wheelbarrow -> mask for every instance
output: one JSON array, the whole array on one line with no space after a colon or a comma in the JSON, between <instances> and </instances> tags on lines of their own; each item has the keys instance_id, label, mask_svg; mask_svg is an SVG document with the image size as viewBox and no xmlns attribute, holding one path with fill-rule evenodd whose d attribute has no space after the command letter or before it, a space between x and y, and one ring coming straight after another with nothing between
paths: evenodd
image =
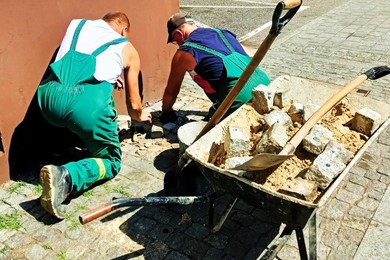
<instances>
[{"instance_id":1,"label":"wheelbarrow","mask_svg":"<svg viewBox=\"0 0 390 260\"><path fill-rule=\"evenodd\" d=\"M278 253L294 231L297 237L299 252L302 259L316 259L317 246L316 237L316 211L323 206L344 178L351 168L362 155L367 148L389 124L390 105L351 93L347 98L350 104L357 109L367 106L381 114L380 126L355 155L353 159L342 172L315 201L310 202L278 192L267 189L261 185L236 174L236 170L222 169L208 162L209 152L213 143L222 140L222 134L224 129L237 119L243 119L250 126L258 121L251 122L249 113L256 113L251 106L245 105L230 115L189 147L185 151L197 166L213 189L210 193L200 196L156 197L134 198L125 198L115 199L111 202L90 211L80 216L80 223L85 224L118 208L133 206L160 205L187 205L197 203L209 203L209 228L212 233L218 232L224 223L238 199L271 213L276 220L285 224L285 228L274 240L266 251L262 253L261 259L272 259ZM325 83L312 81L293 77L289 77L275 80L272 84L286 81L293 88L289 90L293 98L302 103L309 101L314 104L322 101L324 97L329 97L340 91L338 86ZM234 196L214 226L214 212L215 200L223 193L228 193ZM308 243L305 242L303 231L305 227L309 230Z\"/></svg>"}]
</instances>

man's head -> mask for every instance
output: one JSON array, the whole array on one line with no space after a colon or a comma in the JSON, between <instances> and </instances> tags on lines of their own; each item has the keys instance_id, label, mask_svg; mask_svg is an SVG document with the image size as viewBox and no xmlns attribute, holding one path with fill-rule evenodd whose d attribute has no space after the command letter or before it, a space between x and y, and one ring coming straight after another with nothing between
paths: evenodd
<instances>
[{"instance_id":1,"label":"man's head","mask_svg":"<svg viewBox=\"0 0 390 260\"><path fill-rule=\"evenodd\" d=\"M124 13L120 12L110 12L103 16L105 17L101 18L108 23L115 31L123 36L127 37L129 32L130 24L128 17Z\"/></svg>"},{"instance_id":2,"label":"man's head","mask_svg":"<svg viewBox=\"0 0 390 260\"><path fill-rule=\"evenodd\" d=\"M182 30L179 29L185 24L188 23L194 24L194 20L189 16L182 13L176 13L169 18L167 22L168 38L167 43L176 42L180 45L185 42L184 41L184 34Z\"/></svg>"}]
</instances>

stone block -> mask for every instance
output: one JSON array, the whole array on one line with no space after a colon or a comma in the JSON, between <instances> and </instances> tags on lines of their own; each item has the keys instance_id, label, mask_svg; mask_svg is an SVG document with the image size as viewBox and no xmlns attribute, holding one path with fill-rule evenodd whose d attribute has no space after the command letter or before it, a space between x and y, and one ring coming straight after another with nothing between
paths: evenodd
<instances>
[{"instance_id":1,"label":"stone block","mask_svg":"<svg viewBox=\"0 0 390 260\"><path fill-rule=\"evenodd\" d=\"M304 122L307 122L312 115L321 107L315 104L307 104L305 105L304 106ZM316 123L320 123L322 121L320 120Z\"/></svg>"},{"instance_id":2,"label":"stone block","mask_svg":"<svg viewBox=\"0 0 390 260\"><path fill-rule=\"evenodd\" d=\"M256 151L260 153L272 153L276 154L280 152L286 144L288 140L288 138L286 130L286 126L280 123L274 123L271 127L264 132L264 134L256 146Z\"/></svg>"},{"instance_id":3,"label":"stone block","mask_svg":"<svg viewBox=\"0 0 390 260\"><path fill-rule=\"evenodd\" d=\"M352 159L354 155L351 151L347 150L344 146L335 140L333 139L331 139L327 144L324 149L323 154L324 154L329 157L336 157L341 160L344 164L346 164Z\"/></svg>"},{"instance_id":4,"label":"stone block","mask_svg":"<svg viewBox=\"0 0 390 260\"><path fill-rule=\"evenodd\" d=\"M381 115L378 113L369 108L363 108L356 112L354 119L353 117L351 128L356 131L366 135L371 136L375 130L379 127L381 119Z\"/></svg>"},{"instance_id":5,"label":"stone block","mask_svg":"<svg viewBox=\"0 0 390 260\"><path fill-rule=\"evenodd\" d=\"M264 116L265 123L270 127L275 123L277 122L285 126L291 125L292 123L292 121L290 117L286 112L279 110L274 110Z\"/></svg>"},{"instance_id":6,"label":"stone block","mask_svg":"<svg viewBox=\"0 0 390 260\"><path fill-rule=\"evenodd\" d=\"M287 104L285 104L283 102L283 93L280 91L275 91L274 97L273 100L273 105L281 109Z\"/></svg>"},{"instance_id":7,"label":"stone block","mask_svg":"<svg viewBox=\"0 0 390 260\"><path fill-rule=\"evenodd\" d=\"M293 103L288 110L288 112L287 112L293 122L298 122L299 124L303 124L304 122L304 107L302 104L298 103Z\"/></svg>"},{"instance_id":8,"label":"stone block","mask_svg":"<svg viewBox=\"0 0 390 260\"><path fill-rule=\"evenodd\" d=\"M248 155L249 154L250 144L250 136L247 134L245 129L242 129L238 127L229 126L226 131L225 134L225 140L224 144L225 146L224 148L227 154L227 157L242 156Z\"/></svg>"},{"instance_id":9,"label":"stone block","mask_svg":"<svg viewBox=\"0 0 390 260\"><path fill-rule=\"evenodd\" d=\"M346 166L340 159L334 156L329 153L321 153L313 162L312 164L304 175L305 179L313 181L317 184L319 188L323 189L323 190L327 188L332 181L343 171Z\"/></svg>"},{"instance_id":10,"label":"stone block","mask_svg":"<svg viewBox=\"0 0 390 260\"><path fill-rule=\"evenodd\" d=\"M273 103L275 91L269 87L261 84L260 85L253 89L252 92L252 105L255 110L260 114L264 114L268 113L273 105Z\"/></svg>"},{"instance_id":11,"label":"stone block","mask_svg":"<svg viewBox=\"0 0 390 260\"><path fill-rule=\"evenodd\" d=\"M308 201L312 201L316 198L317 194L317 186L315 182L305 179L298 177L285 183L278 191L278 192L291 196L304 200Z\"/></svg>"},{"instance_id":12,"label":"stone block","mask_svg":"<svg viewBox=\"0 0 390 260\"><path fill-rule=\"evenodd\" d=\"M178 128L177 124L170 122L168 123L163 125L163 129L166 129L168 131L173 131Z\"/></svg>"},{"instance_id":13,"label":"stone block","mask_svg":"<svg viewBox=\"0 0 390 260\"><path fill-rule=\"evenodd\" d=\"M302 143L305 150L311 153L318 155L322 152L327 144L331 139L333 135L331 131L324 127L320 125L316 124L311 130L309 134L303 139Z\"/></svg>"},{"instance_id":14,"label":"stone block","mask_svg":"<svg viewBox=\"0 0 390 260\"><path fill-rule=\"evenodd\" d=\"M164 132L162 127L156 125L152 125L150 133L150 135L152 139L156 138L160 138L164 136L163 135Z\"/></svg>"}]
</instances>

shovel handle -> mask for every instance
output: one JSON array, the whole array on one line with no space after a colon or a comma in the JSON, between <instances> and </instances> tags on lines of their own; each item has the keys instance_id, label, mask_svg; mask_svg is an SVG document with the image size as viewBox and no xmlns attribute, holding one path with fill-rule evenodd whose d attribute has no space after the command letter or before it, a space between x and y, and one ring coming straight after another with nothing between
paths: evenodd
<instances>
[{"instance_id":1,"label":"shovel handle","mask_svg":"<svg viewBox=\"0 0 390 260\"><path fill-rule=\"evenodd\" d=\"M334 95L323 104L309 119L299 130L287 144L284 148L279 154L285 155L286 154L292 154L301 142L306 136L314 125L333 107L339 102L347 95L358 86L368 79L374 80L382 77L386 75L390 74L390 68L387 66L380 66L369 69L365 72L344 86L343 89Z\"/></svg>"},{"instance_id":2,"label":"shovel handle","mask_svg":"<svg viewBox=\"0 0 390 260\"><path fill-rule=\"evenodd\" d=\"M286 1L282 1L277 4L273 14L272 21L272 25L269 33L272 35L277 36L288 22L292 19L299 9L303 1L299 0L284 0ZM282 11L286 9L290 10L282 17L281 18L282 12Z\"/></svg>"},{"instance_id":3,"label":"shovel handle","mask_svg":"<svg viewBox=\"0 0 390 260\"><path fill-rule=\"evenodd\" d=\"M300 0L287 0L283 1L284 3L284 9L291 9L297 7L299 7L302 3L302 1Z\"/></svg>"},{"instance_id":4,"label":"shovel handle","mask_svg":"<svg viewBox=\"0 0 390 260\"><path fill-rule=\"evenodd\" d=\"M193 142L197 141L201 137L205 134L216 125L220 121L236 98L262 60L282 28L288 23L298 10L302 2L301 0L286 0L279 3L274 10L272 26L270 32L262 43L259 47L249 63L231 90L228 94L205 126L198 135ZM290 9L286 14L286 15L280 18L281 14L284 9Z\"/></svg>"}]
</instances>

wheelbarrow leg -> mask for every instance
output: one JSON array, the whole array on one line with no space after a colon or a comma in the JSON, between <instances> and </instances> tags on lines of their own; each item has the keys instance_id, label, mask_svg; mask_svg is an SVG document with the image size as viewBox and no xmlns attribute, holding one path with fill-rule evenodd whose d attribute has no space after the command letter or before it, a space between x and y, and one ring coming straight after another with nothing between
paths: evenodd
<instances>
[{"instance_id":1,"label":"wheelbarrow leg","mask_svg":"<svg viewBox=\"0 0 390 260\"><path fill-rule=\"evenodd\" d=\"M270 260L275 258L279 252L287 242L292 234L293 228L289 227L290 226L285 226L282 232L272 241L267 249L259 256L258 260Z\"/></svg>"},{"instance_id":2,"label":"wheelbarrow leg","mask_svg":"<svg viewBox=\"0 0 390 260\"><path fill-rule=\"evenodd\" d=\"M306 260L308 259L313 260L317 259L317 255L316 230L316 212L315 210L309 219L306 225L308 227L309 235L309 242L308 246L309 252L309 259L308 257L306 248L305 239L303 234L303 230L304 229L300 228L295 229L296 234L297 238L298 246L301 259Z\"/></svg>"},{"instance_id":3,"label":"wheelbarrow leg","mask_svg":"<svg viewBox=\"0 0 390 260\"><path fill-rule=\"evenodd\" d=\"M304 237L303 232L304 231L300 228L296 228L298 229L295 229L297 239L299 250L300 256L302 260L308 260L308 257L306 249Z\"/></svg>"},{"instance_id":4,"label":"wheelbarrow leg","mask_svg":"<svg viewBox=\"0 0 390 260\"><path fill-rule=\"evenodd\" d=\"M227 217L234 206L238 199L236 198L232 198L230 201L230 202L225 210L217 224L213 227L214 211L214 202L213 200L210 204L209 213L209 227L211 231L211 233L215 233L219 231L226 220Z\"/></svg>"},{"instance_id":5,"label":"wheelbarrow leg","mask_svg":"<svg viewBox=\"0 0 390 260\"><path fill-rule=\"evenodd\" d=\"M309 220L308 224L309 232L309 255L310 259L317 259L317 243L316 238L317 234L316 223L316 212L314 212L314 213Z\"/></svg>"}]
</instances>

